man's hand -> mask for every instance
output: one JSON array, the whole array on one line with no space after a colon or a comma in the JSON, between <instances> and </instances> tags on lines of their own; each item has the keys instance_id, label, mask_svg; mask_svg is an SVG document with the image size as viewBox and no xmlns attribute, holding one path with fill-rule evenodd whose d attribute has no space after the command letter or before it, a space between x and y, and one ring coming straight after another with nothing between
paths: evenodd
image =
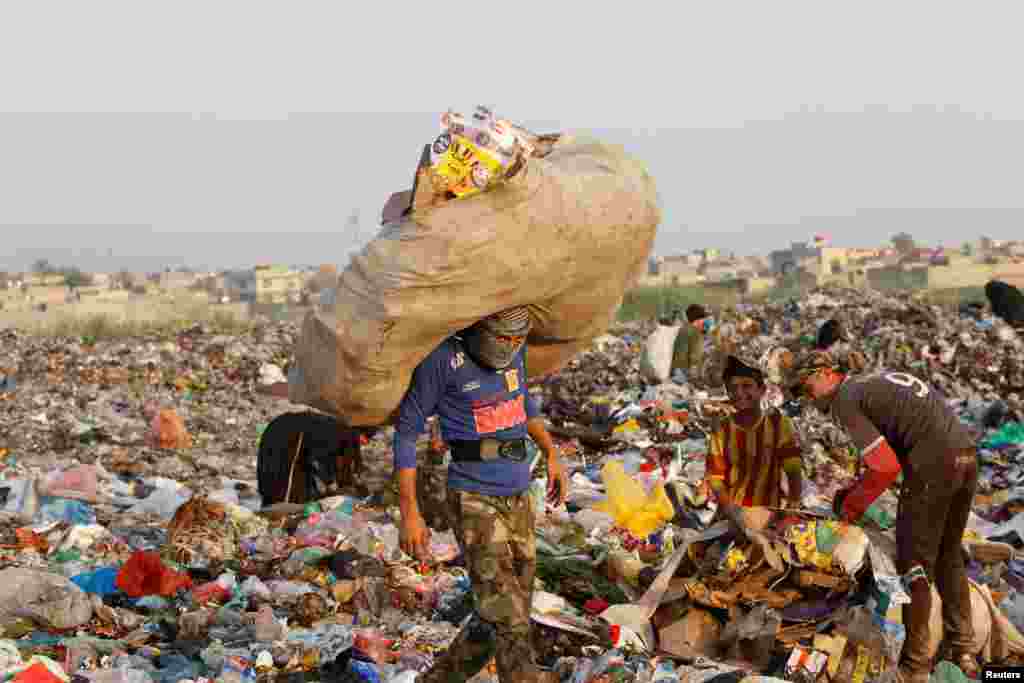
<instances>
[{"instance_id":1,"label":"man's hand","mask_svg":"<svg viewBox=\"0 0 1024 683\"><path fill-rule=\"evenodd\" d=\"M400 536L400 546L403 552L415 559L421 561L427 561L430 557L430 532L419 510L416 494L416 471L413 467L398 471L399 493L399 504L401 516L401 521L399 526Z\"/></svg>"},{"instance_id":2,"label":"man's hand","mask_svg":"<svg viewBox=\"0 0 1024 683\"><path fill-rule=\"evenodd\" d=\"M567 469L562 461L557 448L553 448L547 452L548 481L547 502L556 506L560 506L564 504L567 496L569 485L569 478Z\"/></svg>"},{"instance_id":3,"label":"man's hand","mask_svg":"<svg viewBox=\"0 0 1024 683\"><path fill-rule=\"evenodd\" d=\"M730 502L725 502L718 507L723 518L729 520L738 538L745 539L746 535L745 526L740 506L735 505Z\"/></svg>"},{"instance_id":4,"label":"man's hand","mask_svg":"<svg viewBox=\"0 0 1024 683\"><path fill-rule=\"evenodd\" d=\"M415 513L402 515L400 527L400 548L409 556L420 561L427 561L430 557L430 530L426 525L421 514Z\"/></svg>"},{"instance_id":5,"label":"man's hand","mask_svg":"<svg viewBox=\"0 0 1024 683\"><path fill-rule=\"evenodd\" d=\"M546 456L548 469L548 481L547 502L556 506L564 504L568 491L569 481L567 471L561 459L558 447L554 443L545 426L543 418L535 417L527 421L527 429L530 436Z\"/></svg>"}]
</instances>

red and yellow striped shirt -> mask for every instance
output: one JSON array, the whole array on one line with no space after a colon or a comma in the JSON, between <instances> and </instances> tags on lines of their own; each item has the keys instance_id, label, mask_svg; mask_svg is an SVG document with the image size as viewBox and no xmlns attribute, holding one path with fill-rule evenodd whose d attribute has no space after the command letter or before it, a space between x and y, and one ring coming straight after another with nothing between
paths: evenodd
<instances>
[{"instance_id":1,"label":"red and yellow striped shirt","mask_svg":"<svg viewBox=\"0 0 1024 683\"><path fill-rule=\"evenodd\" d=\"M800 473L802 465L801 451L791 419L775 411L765 415L751 428L743 428L730 417L710 436L707 473L708 484L717 494L727 490L736 505L780 507L782 473Z\"/></svg>"}]
</instances>

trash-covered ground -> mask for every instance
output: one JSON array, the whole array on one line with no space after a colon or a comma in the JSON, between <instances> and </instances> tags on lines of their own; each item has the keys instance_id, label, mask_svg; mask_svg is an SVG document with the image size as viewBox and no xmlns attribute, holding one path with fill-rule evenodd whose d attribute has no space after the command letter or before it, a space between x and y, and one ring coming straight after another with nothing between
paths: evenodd
<instances>
[{"instance_id":1,"label":"trash-covered ground","mask_svg":"<svg viewBox=\"0 0 1024 683\"><path fill-rule=\"evenodd\" d=\"M470 611L469 584L450 532L435 530L433 563L419 566L399 551L389 429L381 429L363 449L369 497L338 496L296 509L261 511L256 486L256 453L261 432L275 415L300 408L255 393L258 384L279 381L287 371L296 327L266 324L245 337L227 337L197 326L173 338L144 338L87 345L82 341L0 332L0 672L16 681L410 681L444 649ZM842 433L811 408L800 414L771 391L768 399L795 416L805 453L803 510L750 509L743 537L714 521L715 507L704 481L706 434L714 417L729 409L720 388L696 389L684 379L646 386L639 370L639 353L653 322L615 328L558 374L532 384L573 474L569 504L546 511L539 524L534 640L541 664L570 681L890 681L903 638L899 606L907 600L893 565L896 496L887 492L859 527L840 524L828 513L834 493L855 475L849 444ZM942 389L978 435L982 480L965 547L971 559L977 653L985 661L1016 663L1024 657L1024 488L1024 345L1015 332L977 306L948 312L853 291L820 291L797 303L717 311L718 335L757 357L811 344L822 321L836 317L871 365L916 373ZM956 666L941 661L932 680L959 681ZM538 468L534 486L543 507L544 471ZM485 668L477 683L497 679Z\"/></svg>"}]
</instances>

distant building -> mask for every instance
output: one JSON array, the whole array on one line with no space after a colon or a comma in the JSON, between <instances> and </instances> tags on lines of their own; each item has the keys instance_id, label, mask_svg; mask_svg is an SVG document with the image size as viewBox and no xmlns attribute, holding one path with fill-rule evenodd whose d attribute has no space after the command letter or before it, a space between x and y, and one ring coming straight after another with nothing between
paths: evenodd
<instances>
[{"instance_id":1,"label":"distant building","mask_svg":"<svg viewBox=\"0 0 1024 683\"><path fill-rule=\"evenodd\" d=\"M318 296L318 305L322 311L328 312L334 309L337 299L337 289L332 287L333 288L325 288L321 290Z\"/></svg>"},{"instance_id":2,"label":"distant building","mask_svg":"<svg viewBox=\"0 0 1024 683\"><path fill-rule=\"evenodd\" d=\"M702 257L704 262L712 262L718 260L721 256L720 250L715 248L709 248L695 251L694 253Z\"/></svg>"},{"instance_id":3,"label":"distant building","mask_svg":"<svg viewBox=\"0 0 1024 683\"><path fill-rule=\"evenodd\" d=\"M163 289L171 290L178 289L185 289L194 285L198 279L198 275L194 273L188 272L172 271L161 273L159 277L159 286Z\"/></svg>"},{"instance_id":4,"label":"distant building","mask_svg":"<svg viewBox=\"0 0 1024 683\"><path fill-rule=\"evenodd\" d=\"M769 256L772 272L777 275L788 275L802 268L804 264L817 258L821 250L802 242L793 242L789 249L771 251Z\"/></svg>"},{"instance_id":5,"label":"distant building","mask_svg":"<svg viewBox=\"0 0 1024 683\"><path fill-rule=\"evenodd\" d=\"M34 273L26 276L24 282L30 287L58 287L63 285L65 281L65 276L59 273L53 274L44 274Z\"/></svg>"},{"instance_id":6,"label":"distant building","mask_svg":"<svg viewBox=\"0 0 1024 683\"><path fill-rule=\"evenodd\" d=\"M865 268L850 257L853 251L859 259L871 253L866 250L852 250L840 247L822 246L815 246L805 243L793 243L790 249L772 251L769 257L773 274L783 277L802 273L802 281L822 285L831 283L854 287L862 285L865 277ZM819 244L828 244L820 240Z\"/></svg>"},{"instance_id":7,"label":"distant building","mask_svg":"<svg viewBox=\"0 0 1024 683\"><path fill-rule=\"evenodd\" d=\"M721 282L725 281L736 280L741 277L741 271L746 270L738 264L716 264L707 266L702 270L706 282Z\"/></svg>"},{"instance_id":8,"label":"distant building","mask_svg":"<svg viewBox=\"0 0 1024 683\"><path fill-rule=\"evenodd\" d=\"M704 279L699 271L700 257L693 254L680 254L653 259L649 264L647 276L641 278L639 284L643 286L682 286L699 282Z\"/></svg>"},{"instance_id":9,"label":"distant building","mask_svg":"<svg viewBox=\"0 0 1024 683\"><path fill-rule=\"evenodd\" d=\"M231 300L251 303L255 303L257 299L256 275L254 270L238 270L225 273L224 278L224 285L225 293Z\"/></svg>"},{"instance_id":10,"label":"distant building","mask_svg":"<svg viewBox=\"0 0 1024 683\"><path fill-rule=\"evenodd\" d=\"M303 274L284 266L261 265L249 270L234 271L225 274L224 279L225 292L231 299L251 303L275 303L298 302L302 290L304 279Z\"/></svg>"}]
</instances>

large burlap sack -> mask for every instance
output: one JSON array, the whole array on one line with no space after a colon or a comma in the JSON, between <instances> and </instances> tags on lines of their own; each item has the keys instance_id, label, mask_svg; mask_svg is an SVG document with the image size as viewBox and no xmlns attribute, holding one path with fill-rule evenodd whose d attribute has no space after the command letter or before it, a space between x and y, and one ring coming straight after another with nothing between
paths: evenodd
<instances>
[{"instance_id":1,"label":"large burlap sack","mask_svg":"<svg viewBox=\"0 0 1024 683\"><path fill-rule=\"evenodd\" d=\"M645 271L660 217L654 182L642 165L619 148L585 136L563 135L544 158L532 158L526 168L500 187L482 194L424 209L386 224L377 237L356 256L341 275L334 315L308 314L295 350L296 371L289 383L289 399L338 416L353 426L387 424L407 388L414 369L442 340L488 315L510 307L528 305L536 322L528 340L527 367L530 377L555 371L608 329L626 289Z\"/></svg>"},{"instance_id":2,"label":"large burlap sack","mask_svg":"<svg viewBox=\"0 0 1024 683\"><path fill-rule=\"evenodd\" d=\"M987 587L970 581L971 604L974 639L972 653L981 656L986 660L990 659L993 644L997 645L997 650L1006 651L1007 632L1002 622L1006 620L1000 610L991 601L991 597ZM942 617L942 599L933 584L932 589L932 611L929 623L929 654L933 659L938 652L944 636L944 627ZM994 640L993 635L999 636Z\"/></svg>"},{"instance_id":3,"label":"large burlap sack","mask_svg":"<svg viewBox=\"0 0 1024 683\"><path fill-rule=\"evenodd\" d=\"M658 325L654 332L647 338L640 362L640 370L643 376L648 380L659 384L667 382L670 376L674 347L677 337L681 330L680 325L670 326Z\"/></svg>"},{"instance_id":4,"label":"large burlap sack","mask_svg":"<svg viewBox=\"0 0 1024 683\"><path fill-rule=\"evenodd\" d=\"M65 577L47 572L24 568L8 568L0 572L0 625L8 624L19 618L29 618L47 629L64 630L81 626L93 617L93 607L88 595Z\"/></svg>"}]
</instances>

